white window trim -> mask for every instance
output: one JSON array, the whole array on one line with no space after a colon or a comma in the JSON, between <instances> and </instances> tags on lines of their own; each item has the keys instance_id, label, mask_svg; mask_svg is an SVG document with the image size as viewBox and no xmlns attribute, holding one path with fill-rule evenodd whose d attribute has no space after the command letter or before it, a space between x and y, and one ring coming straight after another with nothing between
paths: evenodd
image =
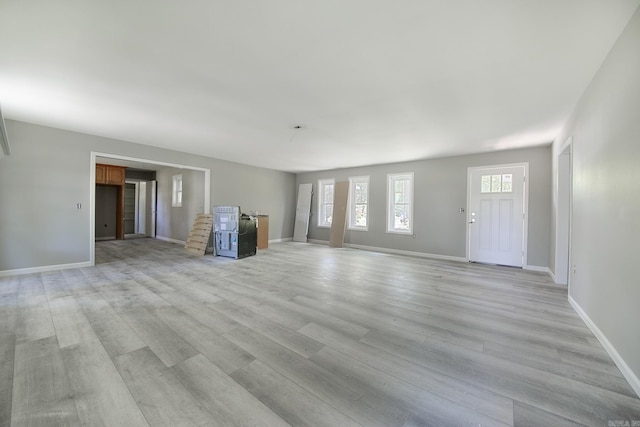
<instances>
[{"instance_id":1,"label":"white window trim","mask_svg":"<svg viewBox=\"0 0 640 427\"><path fill-rule=\"evenodd\" d=\"M369 219L369 212L370 176L359 176L357 177L349 177L350 188L349 195L349 203L348 212L349 216L348 221L348 230L361 231L368 231ZM363 182L367 183L367 211L366 226L358 226L354 224L355 218L355 184Z\"/></svg>"},{"instance_id":2,"label":"white window trim","mask_svg":"<svg viewBox=\"0 0 640 427\"><path fill-rule=\"evenodd\" d=\"M322 207L325 202L323 198L324 196L324 185L334 185L334 192L335 190L335 179L331 178L332 179L322 179L318 180L318 221L317 228L330 228L332 223L321 222L322 216ZM333 199L330 203L333 204Z\"/></svg>"},{"instance_id":3,"label":"white window trim","mask_svg":"<svg viewBox=\"0 0 640 427\"><path fill-rule=\"evenodd\" d=\"M172 207L182 207L183 189L183 178L182 174L178 174L173 176L172 181ZM179 199L178 195L180 193L181 197ZM180 183L180 185L177 184Z\"/></svg>"},{"instance_id":4,"label":"white window trim","mask_svg":"<svg viewBox=\"0 0 640 427\"><path fill-rule=\"evenodd\" d=\"M387 221L386 232L394 234L413 235L414 221L414 172L409 172L407 173L387 174L387 180L388 184L387 191ZM403 230L394 228L394 218L395 220L394 209L395 205L393 196L394 194L394 184L396 180L403 180L408 178L410 181L409 195L410 199L410 226L408 230Z\"/></svg>"}]
</instances>

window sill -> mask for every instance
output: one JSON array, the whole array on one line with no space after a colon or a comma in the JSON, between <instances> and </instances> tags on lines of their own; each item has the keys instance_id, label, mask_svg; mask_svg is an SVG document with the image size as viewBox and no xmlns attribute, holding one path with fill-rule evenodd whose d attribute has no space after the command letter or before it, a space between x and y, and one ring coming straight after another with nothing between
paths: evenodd
<instances>
[{"instance_id":1,"label":"window sill","mask_svg":"<svg viewBox=\"0 0 640 427\"><path fill-rule=\"evenodd\" d=\"M391 234L395 234L411 236L414 234L412 230L406 231L387 230L386 233Z\"/></svg>"}]
</instances>

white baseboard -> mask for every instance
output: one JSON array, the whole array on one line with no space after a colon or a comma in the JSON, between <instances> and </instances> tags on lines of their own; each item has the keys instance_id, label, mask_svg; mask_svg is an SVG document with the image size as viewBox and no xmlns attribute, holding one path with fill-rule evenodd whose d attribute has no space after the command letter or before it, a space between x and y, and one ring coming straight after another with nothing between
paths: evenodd
<instances>
[{"instance_id":1,"label":"white baseboard","mask_svg":"<svg viewBox=\"0 0 640 427\"><path fill-rule=\"evenodd\" d=\"M552 276L551 270L547 267L528 265L523 265L523 270L542 272Z\"/></svg>"},{"instance_id":2,"label":"white baseboard","mask_svg":"<svg viewBox=\"0 0 640 427\"><path fill-rule=\"evenodd\" d=\"M185 241L181 241L176 239L173 239L168 237L156 235L156 239L173 243L177 244L182 245L184 246L186 243Z\"/></svg>"},{"instance_id":3,"label":"white baseboard","mask_svg":"<svg viewBox=\"0 0 640 427\"><path fill-rule=\"evenodd\" d=\"M274 243L287 242L292 241L292 237L290 237L286 238L274 239L268 241L268 243Z\"/></svg>"},{"instance_id":4,"label":"white baseboard","mask_svg":"<svg viewBox=\"0 0 640 427\"><path fill-rule=\"evenodd\" d=\"M640 379L631 369L603 333L574 299L570 295L568 299L573 308L579 315L587 326L603 346L637 395L640 397Z\"/></svg>"},{"instance_id":5,"label":"white baseboard","mask_svg":"<svg viewBox=\"0 0 640 427\"><path fill-rule=\"evenodd\" d=\"M376 252L386 253L410 256L425 258L436 259L460 262L468 262L467 258L420 252L402 250L389 248L368 246L348 243L344 243L344 247L371 251ZM526 270L541 272L551 275L551 270L547 267L527 265L522 268ZM330 243L324 240L308 239L308 243L327 245Z\"/></svg>"},{"instance_id":6,"label":"white baseboard","mask_svg":"<svg viewBox=\"0 0 640 427\"><path fill-rule=\"evenodd\" d=\"M79 263L75 263L43 266L19 269L5 270L0 271L0 277L9 276L28 274L58 270L70 269L77 268L88 267L92 266L91 262L81 262Z\"/></svg>"},{"instance_id":7,"label":"white baseboard","mask_svg":"<svg viewBox=\"0 0 640 427\"><path fill-rule=\"evenodd\" d=\"M393 254L426 258L460 262L468 262L467 258L435 254L411 251L401 250L389 248L368 246L348 243L344 243L344 248L350 248L370 251L372 252L376 252ZM310 239L307 241L310 243L328 245L329 241Z\"/></svg>"},{"instance_id":8,"label":"white baseboard","mask_svg":"<svg viewBox=\"0 0 640 427\"><path fill-rule=\"evenodd\" d=\"M558 281L557 276L556 278L555 272L550 270L549 273L554 283L560 285L568 287L568 282L564 282L564 283Z\"/></svg>"},{"instance_id":9,"label":"white baseboard","mask_svg":"<svg viewBox=\"0 0 640 427\"><path fill-rule=\"evenodd\" d=\"M355 244L345 243L344 246L350 248L365 250L369 251L410 256L443 260L461 262L468 262L467 258L436 254L419 252L402 250L394 249L390 248L376 247Z\"/></svg>"}]
</instances>

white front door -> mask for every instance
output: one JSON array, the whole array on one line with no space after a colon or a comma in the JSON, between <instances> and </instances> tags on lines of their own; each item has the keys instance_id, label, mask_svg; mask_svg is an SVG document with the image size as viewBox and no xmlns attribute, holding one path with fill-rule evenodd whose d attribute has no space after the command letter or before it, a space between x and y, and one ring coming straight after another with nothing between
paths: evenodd
<instances>
[{"instance_id":1,"label":"white front door","mask_svg":"<svg viewBox=\"0 0 640 427\"><path fill-rule=\"evenodd\" d=\"M469 204L468 211L469 261L523 267L525 251L525 197L527 164L519 164L476 168L469 168L468 175L468 184Z\"/></svg>"}]
</instances>

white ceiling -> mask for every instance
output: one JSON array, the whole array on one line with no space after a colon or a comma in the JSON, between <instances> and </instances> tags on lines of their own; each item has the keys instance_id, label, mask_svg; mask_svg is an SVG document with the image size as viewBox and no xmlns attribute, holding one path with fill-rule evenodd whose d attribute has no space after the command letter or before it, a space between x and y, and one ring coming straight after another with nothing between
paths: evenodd
<instances>
[{"instance_id":1,"label":"white ceiling","mask_svg":"<svg viewBox=\"0 0 640 427\"><path fill-rule=\"evenodd\" d=\"M549 143L555 136L640 2L636 0L270 0L200 0L168 1L146 0L0 0L0 99L4 117L287 171L298 172L481 152Z\"/></svg>"}]
</instances>

